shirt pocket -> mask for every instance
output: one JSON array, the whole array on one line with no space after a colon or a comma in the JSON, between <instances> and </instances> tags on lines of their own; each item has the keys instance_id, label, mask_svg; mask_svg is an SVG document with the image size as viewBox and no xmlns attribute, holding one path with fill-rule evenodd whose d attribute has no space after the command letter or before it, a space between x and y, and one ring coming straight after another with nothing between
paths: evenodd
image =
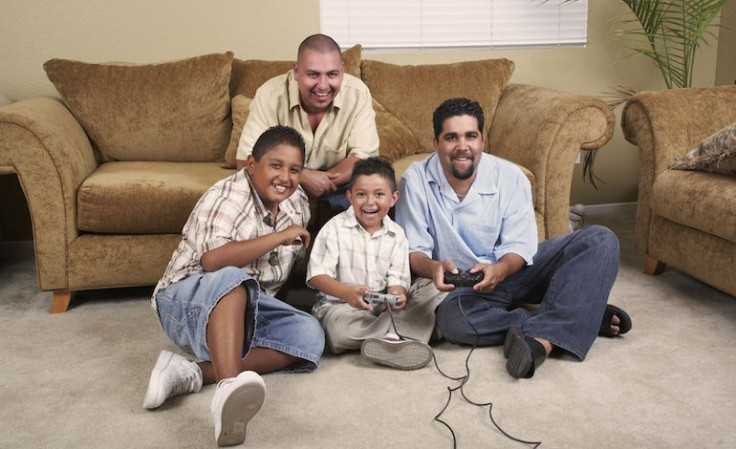
<instances>
[{"instance_id":1,"label":"shirt pocket","mask_svg":"<svg viewBox=\"0 0 736 449\"><path fill-rule=\"evenodd\" d=\"M477 222L465 227L465 234L462 239L468 243L475 254L480 257L492 259L497 241L499 237L500 226L493 224Z\"/></svg>"},{"instance_id":2,"label":"shirt pocket","mask_svg":"<svg viewBox=\"0 0 736 449\"><path fill-rule=\"evenodd\" d=\"M337 126L333 126L332 129L325 133L321 140L320 145L323 151L328 155L343 158L345 154L347 146L347 138L340 131Z\"/></svg>"},{"instance_id":3,"label":"shirt pocket","mask_svg":"<svg viewBox=\"0 0 736 449\"><path fill-rule=\"evenodd\" d=\"M283 245L280 251L280 253L286 260L291 261L292 264L298 260L306 256L306 250L303 245L299 244L298 245Z\"/></svg>"}]
</instances>

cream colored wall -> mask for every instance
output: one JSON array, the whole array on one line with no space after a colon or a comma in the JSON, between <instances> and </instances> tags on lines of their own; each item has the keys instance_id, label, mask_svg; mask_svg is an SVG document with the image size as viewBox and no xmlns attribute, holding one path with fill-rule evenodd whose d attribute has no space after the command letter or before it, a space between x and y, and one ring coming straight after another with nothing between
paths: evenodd
<instances>
[{"instance_id":1,"label":"cream colored wall","mask_svg":"<svg viewBox=\"0 0 736 449\"><path fill-rule=\"evenodd\" d=\"M56 95L54 88L47 80L42 68L43 62L51 58L69 58L91 62L114 61L149 62L168 60L231 49L239 59L293 59L297 45L305 36L319 31L319 0L222 0L215 2L188 0L129 1L91 0L68 0L61 2L34 0L11 0L3 2L0 32L0 92L16 100L39 95ZM589 2L589 43L586 48L519 50L424 51L392 53L365 53L363 57L402 64L438 63L499 57L507 57L517 62L512 82L527 83L600 96L612 84L625 84L642 90L662 88L658 73L647 62L637 58L624 59L625 54L614 37L611 20L626 12L620 0L596 0ZM624 141L617 122L615 137L599 154L596 164L597 172L604 182L597 191L581 179L579 166L574 181L571 203L597 204L636 201L638 154L636 148ZM717 47L712 45L700 53L696 85L713 85Z\"/></svg>"},{"instance_id":2,"label":"cream colored wall","mask_svg":"<svg viewBox=\"0 0 736 449\"><path fill-rule=\"evenodd\" d=\"M719 33L716 74L715 81L715 85L732 85L736 83L736 1L732 0L725 5L721 12L721 22L722 26Z\"/></svg>"}]
</instances>

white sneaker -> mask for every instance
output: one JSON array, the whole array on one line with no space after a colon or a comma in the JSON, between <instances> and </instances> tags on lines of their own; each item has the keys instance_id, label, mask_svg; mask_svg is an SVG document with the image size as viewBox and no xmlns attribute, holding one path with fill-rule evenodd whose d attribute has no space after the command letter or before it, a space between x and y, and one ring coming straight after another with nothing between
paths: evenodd
<instances>
[{"instance_id":1,"label":"white sneaker","mask_svg":"<svg viewBox=\"0 0 736 449\"><path fill-rule=\"evenodd\" d=\"M395 368L406 370L413 370L421 368L427 365L432 359L433 353L431 348L426 344L420 341L414 340L401 339L395 334L388 334L382 338L369 338L363 341L361 348L361 353L363 357L372 362Z\"/></svg>"},{"instance_id":2,"label":"white sneaker","mask_svg":"<svg viewBox=\"0 0 736 449\"><path fill-rule=\"evenodd\" d=\"M200 392L202 385L202 374L198 365L177 354L164 350L159 355L151 374L143 404L145 409L154 409L158 407L167 399L174 396L187 393Z\"/></svg>"},{"instance_id":3,"label":"white sneaker","mask_svg":"<svg viewBox=\"0 0 736 449\"><path fill-rule=\"evenodd\" d=\"M216 442L218 446L229 446L243 444L245 437L247 424L261 408L265 400L265 384L262 378L256 373L252 371L243 371L237 377L224 379L219 382L212 400L211 409L214 422Z\"/></svg>"}]
</instances>

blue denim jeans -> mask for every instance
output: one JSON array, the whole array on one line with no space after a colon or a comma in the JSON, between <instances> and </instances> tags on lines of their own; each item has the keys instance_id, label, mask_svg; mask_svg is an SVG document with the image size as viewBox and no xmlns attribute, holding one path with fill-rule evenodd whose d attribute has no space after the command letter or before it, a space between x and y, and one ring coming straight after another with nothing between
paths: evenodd
<instances>
[{"instance_id":1,"label":"blue denim jeans","mask_svg":"<svg viewBox=\"0 0 736 449\"><path fill-rule=\"evenodd\" d=\"M349 183L346 184L338 185L336 191L331 193L327 194L320 198L320 200L327 202L330 206L332 210L336 212L340 212L348 209L351 205L349 200L346 195L346 193L349 187Z\"/></svg>"},{"instance_id":2,"label":"blue denim jeans","mask_svg":"<svg viewBox=\"0 0 736 449\"><path fill-rule=\"evenodd\" d=\"M311 371L316 370L324 348L324 333L318 321L308 313L299 310L259 290L258 283L237 267L225 267L214 272L196 272L158 292L156 296L156 302L163 330L177 346L203 360L211 361L206 339L206 333L210 314L221 298L237 286L244 285L248 293L248 303L244 319L246 324L243 357L254 347L273 349L302 359L303 363L288 367L285 371Z\"/></svg>"},{"instance_id":3,"label":"blue denim jeans","mask_svg":"<svg viewBox=\"0 0 736 449\"><path fill-rule=\"evenodd\" d=\"M451 291L436 309L437 325L445 338L452 342L463 344L502 345L508 328L515 325L520 326L525 335L549 340L552 344L569 352L581 360L585 358L599 331L609 294L617 274L619 263L619 248L617 236L604 226L590 226L567 235L540 242L533 264L504 280L490 293L476 293L469 286ZM522 304L539 304L535 313L518 306Z\"/></svg>"}]
</instances>

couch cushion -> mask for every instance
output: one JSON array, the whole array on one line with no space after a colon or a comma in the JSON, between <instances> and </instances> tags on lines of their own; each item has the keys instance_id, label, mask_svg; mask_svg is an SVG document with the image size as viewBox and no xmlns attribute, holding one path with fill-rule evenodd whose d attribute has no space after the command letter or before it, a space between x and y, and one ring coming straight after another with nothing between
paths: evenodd
<instances>
[{"instance_id":1,"label":"couch cushion","mask_svg":"<svg viewBox=\"0 0 736 449\"><path fill-rule=\"evenodd\" d=\"M514 68L514 63L507 59L493 59L487 60L431 65L404 66L369 60L363 60L361 64L362 79L369 87L374 98L399 120L408 127L417 138L425 151L432 151L433 130L432 125L432 115L437 106L446 99L454 97L465 97L478 101L484 111L486 122L486 136L502 91L508 82Z\"/></svg>"},{"instance_id":2,"label":"couch cushion","mask_svg":"<svg viewBox=\"0 0 736 449\"><path fill-rule=\"evenodd\" d=\"M235 58L232 64L232 77L230 86L231 96L240 95L244 95L251 98L254 97L256 90L266 81L274 77L285 73L292 69L294 61L242 60ZM360 63L362 51L362 47L358 44L342 52L342 56L346 73L360 78Z\"/></svg>"},{"instance_id":3,"label":"couch cushion","mask_svg":"<svg viewBox=\"0 0 736 449\"><path fill-rule=\"evenodd\" d=\"M695 171L666 170L656 177L653 187L651 205L654 214L661 216L676 223L706 232L736 243L736 178L727 175L706 173Z\"/></svg>"},{"instance_id":4,"label":"couch cushion","mask_svg":"<svg viewBox=\"0 0 736 449\"><path fill-rule=\"evenodd\" d=\"M252 98L241 95L237 95L232 98L231 103L232 129L229 143L225 153L224 164L224 168L236 168L236 160L237 150L242 130L249 113L249 109Z\"/></svg>"},{"instance_id":5,"label":"couch cushion","mask_svg":"<svg viewBox=\"0 0 736 449\"><path fill-rule=\"evenodd\" d=\"M727 126L699 142L697 146L684 155L675 158L668 167L672 169L691 170L698 170L736 175L736 123Z\"/></svg>"},{"instance_id":6,"label":"couch cushion","mask_svg":"<svg viewBox=\"0 0 736 449\"><path fill-rule=\"evenodd\" d=\"M144 65L111 63L93 64L69 60L53 59L46 62L44 68L48 76L99 151L101 161L209 161L222 160L230 135L231 125L228 89L233 55L229 52L222 54L212 54L171 62Z\"/></svg>"},{"instance_id":7,"label":"couch cushion","mask_svg":"<svg viewBox=\"0 0 736 449\"><path fill-rule=\"evenodd\" d=\"M100 233L125 234L180 233L195 204L204 192L217 181L232 174L232 170L223 169L220 162L179 163L173 162L111 162L103 164L82 183L78 193L78 226L81 231Z\"/></svg>"},{"instance_id":8,"label":"couch cushion","mask_svg":"<svg viewBox=\"0 0 736 449\"><path fill-rule=\"evenodd\" d=\"M376 116L376 125L379 138L379 151L381 155L393 161L421 152L422 146L416 137L407 126L392 114L386 110L374 97L373 102L373 106Z\"/></svg>"}]
</instances>

